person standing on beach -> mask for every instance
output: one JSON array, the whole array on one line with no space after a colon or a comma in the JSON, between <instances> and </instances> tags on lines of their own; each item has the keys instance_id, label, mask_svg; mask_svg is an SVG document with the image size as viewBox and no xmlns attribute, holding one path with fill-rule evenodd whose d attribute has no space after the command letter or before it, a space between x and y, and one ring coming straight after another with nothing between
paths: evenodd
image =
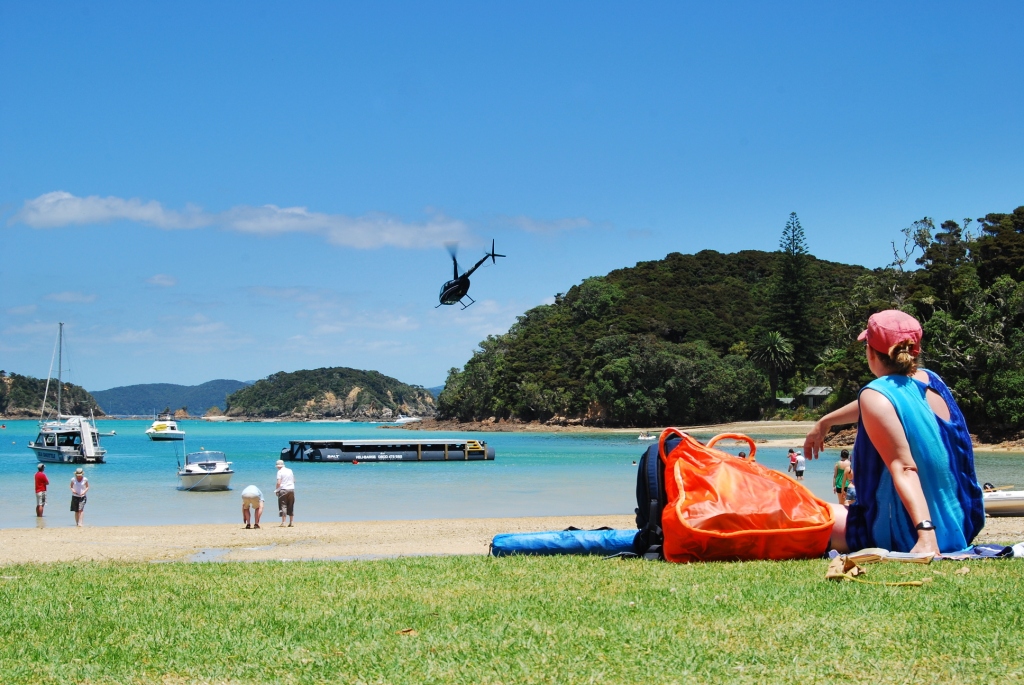
<instances>
[{"instance_id":1,"label":"person standing on beach","mask_svg":"<svg viewBox=\"0 0 1024 685\"><path fill-rule=\"evenodd\" d=\"M84 470L81 468L76 469L74 477L71 479L70 488L72 492L71 510L74 514L77 527L83 527L83 519L87 493L90 487L88 479L84 477Z\"/></svg>"},{"instance_id":2,"label":"person standing on beach","mask_svg":"<svg viewBox=\"0 0 1024 685\"><path fill-rule=\"evenodd\" d=\"M295 481L293 471L285 466L283 460L276 461L276 467L278 471L275 492L278 498L279 507L281 519L281 527L285 526L285 518L288 517L288 527L292 527L294 518Z\"/></svg>"},{"instance_id":3,"label":"person standing on beach","mask_svg":"<svg viewBox=\"0 0 1024 685\"><path fill-rule=\"evenodd\" d=\"M264 498L262 493L256 485L249 485L241 492L242 500L242 507L243 521L247 530L253 527L250 523L250 508L253 513L253 518L254 528L259 529L261 516L264 508Z\"/></svg>"},{"instance_id":4,"label":"person standing on beach","mask_svg":"<svg viewBox=\"0 0 1024 685\"><path fill-rule=\"evenodd\" d=\"M48 477L44 474L45 465L40 462L37 466L37 472L34 477L36 501L36 513L37 517L42 517L47 495L47 487L49 483Z\"/></svg>"},{"instance_id":5,"label":"person standing on beach","mask_svg":"<svg viewBox=\"0 0 1024 685\"><path fill-rule=\"evenodd\" d=\"M806 459L801 453L797 452L795 455L794 469L796 480L801 481L804 479L804 474L806 466Z\"/></svg>"},{"instance_id":6,"label":"person standing on beach","mask_svg":"<svg viewBox=\"0 0 1024 685\"><path fill-rule=\"evenodd\" d=\"M846 497L845 490L847 485L850 481L850 474L851 470L849 457L851 456L848 449L841 450L840 460L834 465L834 490L838 497L838 502L841 506L846 504Z\"/></svg>"}]
</instances>

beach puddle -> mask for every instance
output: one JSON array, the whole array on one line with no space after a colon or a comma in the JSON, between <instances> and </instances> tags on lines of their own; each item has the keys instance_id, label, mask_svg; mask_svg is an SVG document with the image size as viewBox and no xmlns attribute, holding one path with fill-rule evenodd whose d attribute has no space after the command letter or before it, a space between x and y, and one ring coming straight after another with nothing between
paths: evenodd
<instances>
[{"instance_id":1,"label":"beach puddle","mask_svg":"<svg viewBox=\"0 0 1024 685\"><path fill-rule=\"evenodd\" d=\"M195 563L222 561L221 557L223 557L231 552L233 548L206 548L186 557L183 561Z\"/></svg>"}]
</instances>

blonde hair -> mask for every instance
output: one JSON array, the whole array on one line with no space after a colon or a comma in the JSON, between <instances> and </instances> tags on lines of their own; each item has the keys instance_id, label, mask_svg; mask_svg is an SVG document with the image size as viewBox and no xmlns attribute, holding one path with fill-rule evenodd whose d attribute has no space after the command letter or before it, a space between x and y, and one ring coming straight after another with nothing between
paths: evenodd
<instances>
[{"instance_id":1,"label":"blonde hair","mask_svg":"<svg viewBox=\"0 0 1024 685\"><path fill-rule=\"evenodd\" d=\"M913 354L913 350L916 344L913 340L904 340L890 348L888 354L872 349L886 367L902 375L912 375L918 370L918 355Z\"/></svg>"}]
</instances>

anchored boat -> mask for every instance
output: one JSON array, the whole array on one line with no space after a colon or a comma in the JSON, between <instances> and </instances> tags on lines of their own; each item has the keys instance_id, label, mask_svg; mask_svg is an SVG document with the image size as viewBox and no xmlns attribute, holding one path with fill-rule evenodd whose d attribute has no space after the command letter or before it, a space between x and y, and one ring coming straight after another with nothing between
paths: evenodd
<instances>
[{"instance_id":1,"label":"anchored boat","mask_svg":"<svg viewBox=\"0 0 1024 685\"><path fill-rule=\"evenodd\" d=\"M179 429L177 424L172 415L168 414L160 414L157 419L145 432L148 437L153 441L161 441L184 440L185 432Z\"/></svg>"},{"instance_id":2,"label":"anchored boat","mask_svg":"<svg viewBox=\"0 0 1024 685\"><path fill-rule=\"evenodd\" d=\"M227 490L234 472L231 468L231 462L227 461L224 453L219 451L204 451L189 453L185 455L185 465L178 472L180 484L180 489L192 491L206 491Z\"/></svg>"},{"instance_id":3,"label":"anchored boat","mask_svg":"<svg viewBox=\"0 0 1024 685\"><path fill-rule=\"evenodd\" d=\"M420 440L386 441L358 440L294 440L289 442L289 446L281 450L281 459L288 461L364 462L423 461L471 461L494 460L496 451L484 441L459 439L443 439L433 438Z\"/></svg>"},{"instance_id":4,"label":"anchored boat","mask_svg":"<svg viewBox=\"0 0 1024 685\"><path fill-rule=\"evenodd\" d=\"M59 325L58 342L58 373L56 419L47 421L44 416L52 371L52 361L44 393L40 415L39 432L35 440L29 443L28 447L34 451L37 461L52 463L104 463L106 451L100 446L99 435L92 412L88 419L82 416L62 414L62 387L63 325L62 321Z\"/></svg>"}]
</instances>

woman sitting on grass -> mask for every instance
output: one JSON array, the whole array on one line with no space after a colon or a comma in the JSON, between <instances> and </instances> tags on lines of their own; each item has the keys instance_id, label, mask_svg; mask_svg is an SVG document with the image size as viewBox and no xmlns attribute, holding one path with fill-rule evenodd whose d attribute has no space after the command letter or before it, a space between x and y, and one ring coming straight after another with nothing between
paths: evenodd
<instances>
[{"instance_id":1,"label":"woman sitting on grass","mask_svg":"<svg viewBox=\"0 0 1024 685\"><path fill-rule=\"evenodd\" d=\"M857 339L867 341L867 361L876 379L862 389L858 399L820 419L806 437L804 452L815 459L823 448L823 439L832 426L859 422L851 465L857 480L857 501L848 508L832 504L835 518L831 545L841 552L876 546L900 552L950 552L966 548L984 525L983 496L975 474L972 445L962 413L944 382L935 374L917 366L923 329L914 317L895 309L872 314L866 330Z\"/></svg>"}]
</instances>

